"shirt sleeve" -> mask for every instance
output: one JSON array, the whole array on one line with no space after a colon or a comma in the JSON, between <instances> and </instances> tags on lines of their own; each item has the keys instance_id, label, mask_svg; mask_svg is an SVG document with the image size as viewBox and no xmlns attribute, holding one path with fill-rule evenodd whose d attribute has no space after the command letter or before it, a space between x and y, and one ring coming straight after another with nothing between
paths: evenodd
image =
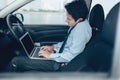
<instances>
[{"instance_id":1,"label":"shirt sleeve","mask_svg":"<svg viewBox=\"0 0 120 80\"><path fill-rule=\"evenodd\" d=\"M59 50L63 42L59 42L59 43L52 45L54 46L54 50L57 51Z\"/></svg>"},{"instance_id":2,"label":"shirt sleeve","mask_svg":"<svg viewBox=\"0 0 120 80\"><path fill-rule=\"evenodd\" d=\"M51 59L56 61L59 62L68 62L68 60L66 60L66 59L62 57L61 53L52 53L50 56Z\"/></svg>"}]
</instances>

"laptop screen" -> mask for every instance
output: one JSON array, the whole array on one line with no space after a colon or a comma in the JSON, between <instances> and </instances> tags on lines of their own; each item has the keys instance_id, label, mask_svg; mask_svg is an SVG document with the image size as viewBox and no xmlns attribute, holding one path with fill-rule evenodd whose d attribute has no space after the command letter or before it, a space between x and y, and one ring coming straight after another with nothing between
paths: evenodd
<instances>
[{"instance_id":1,"label":"laptop screen","mask_svg":"<svg viewBox=\"0 0 120 80\"><path fill-rule=\"evenodd\" d=\"M34 44L32 39L28 32L26 32L20 39L20 41L22 45L26 52L30 55L34 48Z\"/></svg>"}]
</instances>

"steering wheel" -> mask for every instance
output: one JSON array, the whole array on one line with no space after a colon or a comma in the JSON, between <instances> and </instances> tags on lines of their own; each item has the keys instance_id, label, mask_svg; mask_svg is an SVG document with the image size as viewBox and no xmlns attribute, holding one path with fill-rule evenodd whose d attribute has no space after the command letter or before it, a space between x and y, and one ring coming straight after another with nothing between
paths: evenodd
<instances>
[{"instance_id":1,"label":"steering wheel","mask_svg":"<svg viewBox=\"0 0 120 80\"><path fill-rule=\"evenodd\" d=\"M23 24L15 15L9 14L6 19L8 27L8 28L10 32L16 40L20 40L19 39L26 31Z\"/></svg>"}]
</instances>

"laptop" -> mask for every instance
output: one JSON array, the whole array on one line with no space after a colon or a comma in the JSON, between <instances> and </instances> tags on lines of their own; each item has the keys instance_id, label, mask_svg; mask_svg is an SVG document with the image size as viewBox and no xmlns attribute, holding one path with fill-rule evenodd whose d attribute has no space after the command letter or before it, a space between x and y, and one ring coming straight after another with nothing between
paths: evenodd
<instances>
[{"instance_id":1,"label":"laptop","mask_svg":"<svg viewBox=\"0 0 120 80\"><path fill-rule=\"evenodd\" d=\"M39 50L40 52L40 47L36 47L29 33L27 31L23 36L19 38L19 40L22 46L25 51L25 52L30 59L46 59L46 58L39 56L38 55Z\"/></svg>"}]
</instances>

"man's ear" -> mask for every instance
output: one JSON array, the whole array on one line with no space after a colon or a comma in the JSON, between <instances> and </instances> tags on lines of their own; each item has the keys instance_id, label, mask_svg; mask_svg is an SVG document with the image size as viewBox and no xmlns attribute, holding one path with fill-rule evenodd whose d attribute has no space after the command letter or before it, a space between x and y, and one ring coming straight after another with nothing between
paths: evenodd
<instances>
[{"instance_id":1,"label":"man's ear","mask_svg":"<svg viewBox=\"0 0 120 80\"><path fill-rule=\"evenodd\" d=\"M84 18L80 18L75 22L77 23L82 21L83 19Z\"/></svg>"}]
</instances>

